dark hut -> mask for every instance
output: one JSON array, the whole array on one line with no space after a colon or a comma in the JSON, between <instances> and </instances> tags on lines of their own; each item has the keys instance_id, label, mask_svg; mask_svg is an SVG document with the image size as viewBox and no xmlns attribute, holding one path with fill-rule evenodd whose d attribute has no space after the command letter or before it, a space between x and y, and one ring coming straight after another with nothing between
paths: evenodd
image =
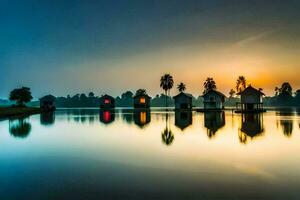
<instances>
[{"instance_id":1,"label":"dark hut","mask_svg":"<svg viewBox=\"0 0 300 200\"><path fill-rule=\"evenodd\" d=\"M192 95L190 94L181 92L177 95L173 97L173 98L175 102L175 109L192 109Z\"/></svg>"},{"instance_id":2,"label":"dark hut","mask_svg":"<svg viewBox=\"0 0 300 200\"><path fill-rule=\"evenodd\" d=\"M47 95L39 99L40 101L40 108L44 110L45 111L54 111L56 108L55 103L56 97L55 97L52 95Z\"/></svg>"},{"instance_id":3,"label":"dark hut","mask_svg":"<svg viewBox=\"0 0 300 200\"><path fill-rule=\"evenodd\" d=\"M204 109L207 110L220 110L224 109L224 103L226 96L222 93L218 91L214 90L210 90L203 95L204 101Z\"/></svg>"},{"instance_id":4,"label":"dark hut","mask_svg":"<svg viewBox=\"0 0 300 200\"><path fill-rule=\"evenodd\" d=\"M240 111L243 112L262 112L264 111L263 106L263 98L264 93L254 88L251 85L241 92L240 92L236 94L241 96L241 101L240 103L241 107Z\"/></svg>"},{"instance_id":5,"label":"dark hut","mask_svg":"<svg viewBox=\"0 0 300 200\"><path fill-rule=\"evenodd\" d=\"M100 98L100 108L105 109L111 109L115 107L115 99L111 96L106 94L101 97Z\"/></svg>"}]
</instances>

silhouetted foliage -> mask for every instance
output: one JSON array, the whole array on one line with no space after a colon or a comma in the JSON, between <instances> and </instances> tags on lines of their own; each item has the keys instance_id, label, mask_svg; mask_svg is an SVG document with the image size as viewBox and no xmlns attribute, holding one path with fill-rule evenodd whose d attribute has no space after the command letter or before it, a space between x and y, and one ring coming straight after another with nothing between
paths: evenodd
<instances>
[{"instance_id":1,"label":"silhouetted foliage","mask_svg":"<svg viewBox=\"0 0 300 200\"><path fill-rule=\"evenodd\" d=\"M16 101L17 105L20 106L25 106L24 102L25 103L27 103L31 101L33 97L32 97L31 93L30 88L26 87L21 87L23 88L18 88L13 90L13 91L10 92L9 100L14 101Z\"/></svg>"},{"instance_id":2,"label":"silhouetted foliage","mask_svg":"<svg viewBox=\"0 0 300 200\"><path fill-rule=\"evenodd\" d=\"M243 76L239 76L236 82L236 91L239 92L243 91L246 87L246 78Z\"/></svg>"},{"instance_id":3,"label":"silhouetted foliage","mask_svg":"<svg viewBox=\"0 0 300 200\"><path fill-rule=\"evenodd\" d=\"M204 90L203 94L204 94L211 90L215 90L217 89L215 81L214 82L213 78L208 77L205 81L203 85L204 86Z\"/></svg>"},{"instance_id":4,"label":"silhouetted foliage","mask_svg":"<svg viewBox=\"0 0 300 200\"><path fill-rule=\"evenodd\" d=\"M160 80L160 87L165 91L165 95L168 96L169 96L170 91L173 87L174 83L173 77L169 74L166 74L162 76ZM167 98L167 96L165 100L166 106L167 107L168 105Z\"/></svg>"},{"instance_id":5,"label":"silhouetted foliage","mask_svg":"<svg viewBox=\"0 0 300 200\"><path fill-rule=\"evenodd\" d=\"M9 123L9 131L14 137L23 138L27 137L29 134L31 130L31 124L28 122L27 122L25 118L21 118L14 120L10 120Z\"/></svg>"},{"instance_id":6,"label":"silhouetted foliage","mask_svg":"<svg viewBox=\"0 0 300 200\"><path fill-rule=\"evenodd\" d=\"M181 82L181 83L177 85L177 88L179 92L184 92L186 89L186 85L185 84Z\"/></svg>"}]
</instances>

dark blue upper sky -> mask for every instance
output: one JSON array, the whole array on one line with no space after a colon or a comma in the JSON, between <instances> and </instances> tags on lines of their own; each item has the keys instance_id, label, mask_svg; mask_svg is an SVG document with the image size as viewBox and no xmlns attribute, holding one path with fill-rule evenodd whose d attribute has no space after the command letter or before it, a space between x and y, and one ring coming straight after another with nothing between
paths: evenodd
<instances>
[{"instance_id":1,"label":"dark blue upper sky","mask_svg":"<svg viewBox=\"0 0 300 200\"><path fill-rule=\"evenodd\" d=\"M250 52L253 60L258 57L248 49L261 50L261 54L269 59L263 63L268 69L279 67L277 62L273 67L270 62L272 56L280 57L279 63L287 63L286 67L292 72L299 66L289 62L297 57L290 55L299 52L299 39L300 1L292 0L252 0L247 1L237 0L218 1L214 0L171 0L138 0L109 0L105 1L87 0L68 1L64 0L50 1L29 0L11 1L2 0L0 8L0 20L1 24L0 41L1 46L0 51L0 97L6 98L11 89L24 85L32 88L35 97L50 93L57 95L71 94L93 90L99 95L107 91L115 95L127 89L135 89L143 87L154 93L159 91L157 80L162 73L171 72L188 85L190 80L191 91L195 93L202 90L201 86L204 76L217 76L218 67L211 71L206 70L211 66L220 65L228 61L238 65L232 60L227 60L225 51L231 46L249 44L249 48L232 51L244 53L234 60L239 62L247 68ZM198 78L188 74L179 77L183 69L190 71L204 71ZM299 86L299 81L293 79L292 73L287 73L284 78L292 78L291 82ZM280 79L276 82L271 80L267 84L261 83L265 87L279 83ZM241 72L250 77L254 76L249 69ZM220 61L213 64L206 54ZM259 68L262 63L252 63ZM228 86L228 82L224 87L219 87L225 90ZM138 77L133 81L132 76Z\"/></svg>"}]
</instances>

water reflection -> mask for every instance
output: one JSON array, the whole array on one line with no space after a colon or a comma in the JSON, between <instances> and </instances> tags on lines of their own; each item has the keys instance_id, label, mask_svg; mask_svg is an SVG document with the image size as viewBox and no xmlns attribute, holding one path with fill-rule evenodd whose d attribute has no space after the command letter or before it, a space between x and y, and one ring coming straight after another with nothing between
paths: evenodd
<instances>
[{"instance_id":1,"label":"water reflection","mask_svg":"<svg viewBox=\"0 0 300 200\"><path fill-rule=\"evenodd\" d=\"M186 128L192 124L192 112L190 111L180 111L176 110L175 113L175 126L176 126L182 130L182 131Z\"/></svg>"},{"instance_id":2,"label":"water reflection","mask_svg":"<svg viewBox=\"0 0 300 200\"><path fill-rule=\"evenodd\" d=\"M55 113L53 112L43 112L45 113L41 113L40 118L40 123L45 126L53 125L55 122Z\"/></svg>"},{"instance_id":3,"label":"water reflection","mask_svg":"<svg viewBox=\"0 0 300 200\"><path fill-rule=\"evenodd\" d=\"M11 135L17 138L27 138L30 133L31 129L31 125L29 121L29 119L28 117L26 118L10 119L9 122L9 131Z\"/></svg>"},{"instance_id":4,"label":"water reflection","mask_svg":"<svg viewBox=\"0 0 300 200\"><path fill-rule=\"evenodd\" d=\"M204 115L204 124L207 129L207 136L210 138L214 137L219 129L225 126L225 115L224 111L216 112L212 111L210 112L205 112Z\"/></svg>"},{"instance_id":5,"label":"water reflection","mask_svg":"<svg viewBox=\"0 0 300 200\"><path fill-rule=\"evenodd\" d=\"M239 136L240 142L245 144L248 142L248 138L254 139L252 138L262 135L264 131L263 120L263 114L261 113L248 113L246 114L242 114L241 117L241 126L239 132Z\"/></svg>"},{"instance_id":6,"label":"water reflection","mask_svg":"<svg viewBox=\"0 0 300 200\"><path fill-rule=\"evenodd\" d=\"M172 131L170 127L170 124L169 113L165 113L165 128L162 133L162 139L163 143L167 145L167 146L172 144L174 140L174 136Z\"/></svg>"},{"instance_id":7,"label":"water reflection","mask_svg":"<svg viewBox=\"0 0 300 200\"><path fill-rule=\"evenodd\" d=\"M151 119L150 113L150 109L134 109L134 120L135 124L139 126L140 128L144 128L146 125L150 123Z\"/></svg>"},{"instance_id":8,"label":"water reflection","mask_svg":"<svg viewBox=\"0 0 300 200\"><path fill-rule=\"evenodd\" d=\"M281 110L276 112L276 115L279 116L279 120L277 121L277 127L279 122L280 125L283 133L285 136L290 137L292 135L293 129L293 119L291 118L294 114L295 113L293 109L289 109L287 108L283 110ZM297 115L297 110L295 110L296 112Z\"/></svg>"},{"instance_id":9,"label":"water reflection","mask_svg":"<svg viewBox=\"0 0 300 200\"><path fill-rule=\"evenodd\" d=\"M114 110L100 110L100 122L105 123L103 124L108 124L112 123L115 119L115 114Z\"/></svg>"}]
</instances>

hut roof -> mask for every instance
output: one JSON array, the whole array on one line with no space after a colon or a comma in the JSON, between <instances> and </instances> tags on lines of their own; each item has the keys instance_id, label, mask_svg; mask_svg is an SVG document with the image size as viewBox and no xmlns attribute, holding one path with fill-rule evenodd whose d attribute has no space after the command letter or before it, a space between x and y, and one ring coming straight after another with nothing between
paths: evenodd
<instances>
[{"instance_id":1,"label":"hut roof","mask_svg":"<svg viewBox=\"0 0 300 200\"><path fill-rule=\"evenodd\" d=\"M181 96L185 96L189 98L193 98L193 96L192 95L188 93L181 92L172 98L175 98L173 99L180 97Z\"/></svg>"},{"instance_id":2,"label":"hut roof","mask_svg":"<svg viewBox=\"0 0 300 200\"><path fill-rule=\"evenodd\" d=\"M38 100L43 101L55 101L56 97L52 95L48 94L50 95L47 95L43 97L42 97Z\"/></svg>"},{"instance_id":3,"label":"hut roof","mask_svg":"<svg viewBox=\"0 0 300 200\"><path fill-rule=\"evenodd\" d=\"M203 97L211 93L214 93L222 97L226 98L226 96L222 93L218 91L214 90L211 90L207 91L207 92L203 94Z\"/></svg>"},{"instance_id":4,"label":"hut roof","mask_svg":"<svg viewBox=\"0 0 300 200\"><path fill-rule=\"evenodd\" d=\"M135 94L133 98L142 97L142 96L150 99L152 98L147 94L136 94L136 96Z\"/></svg>"},{"instance_id":5,"label":"hut roof","mask_svg":"<svg viewBox=\"0 0 300 200\"><path fill-rule=\"evenodd\" d=\"M253 94L259 94L260 96L265 95L264 93L259 90L258 90L250 85L246 88L246 89L242 91L237 93L237 95L249 94L253 93L251 94L255 93Z\"/></svg>"},{"instance_id":6,"label":"hut roof","mask_svg":"<svg viewBox=\"0 0 300 200\"><path fill-rule=\"evenodd\" d=\"M115 98L109 95L106 94L100 97L101 99L104 98L114 99Z\"/></svg>"}]
</instances>

